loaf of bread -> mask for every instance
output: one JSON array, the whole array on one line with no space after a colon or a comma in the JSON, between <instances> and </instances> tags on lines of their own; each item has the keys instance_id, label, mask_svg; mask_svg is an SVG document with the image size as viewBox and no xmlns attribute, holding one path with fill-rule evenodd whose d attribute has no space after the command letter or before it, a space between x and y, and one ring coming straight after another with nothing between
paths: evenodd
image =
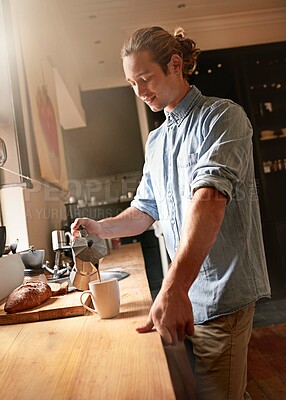
<instances>
[{"instance_id":1,"label":"loaf of bread","mask_svg":"<svg viewBox=\"0 0 286 400\"><path fill-rule=\"evenodd\" d=\"M50 287L47 283L39 281L35 282L31 281L23 284L12 291L8 297L4 307L5 312L10 313L14 313L27 310L38 306L48 300L52 295L52 291Z\"/></svg>"}]
</instances>

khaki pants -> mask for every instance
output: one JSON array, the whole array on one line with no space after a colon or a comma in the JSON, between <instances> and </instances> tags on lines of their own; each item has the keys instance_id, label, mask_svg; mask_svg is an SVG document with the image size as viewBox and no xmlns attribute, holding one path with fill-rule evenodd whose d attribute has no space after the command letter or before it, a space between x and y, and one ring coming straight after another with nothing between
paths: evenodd
<instances>
[{"instance_id":1,"label":"khaki pants","mask_svg":"<svg viewBox=\"0 0 286 400\"><path fill-rule=\"evenodd\" d=\"M195 326L195 332L194 336L186 338L185 344L189 355L191 354L191 360L195 376L196 390L196 400L233 400L252 399L246 391L247 381L247 356L249 340L251 335L255 302L243 309L232 314L215 319L204 324Z\"/></svg>"}]
</instances>

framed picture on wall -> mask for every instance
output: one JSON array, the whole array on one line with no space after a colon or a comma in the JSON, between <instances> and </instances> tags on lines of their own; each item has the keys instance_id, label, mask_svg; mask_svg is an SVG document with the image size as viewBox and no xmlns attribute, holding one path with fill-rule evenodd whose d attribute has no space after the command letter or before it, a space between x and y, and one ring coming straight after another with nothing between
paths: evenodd
<instances>
[{"instance_id":1,"label":"framed picture on wall","mask_svg":"<svg viewBox=\"0 0 286 400\"><path fill-rule=\"evenodd\" d=\"M26 71L32 119L36 145L40 168L42 178L56 185L66 189L67 181L66 165L64 153L61 127L59 121L55 84L53 69L47 58L42 58L39 63L38 67L40 70L37 80L32 70L29 77Z\"/></svg>"},{"instance_id":2,"label":"framed picture on wall","mask_svg":"<svg viewBox=\"0 0 286 400\"><path fill-rule=\"evenodd\" d=\"M19 27L21 50L25 73L28 98L30 109L30 113L40 171L41 178L63 189L67 189L67 174L63 143L61 126L59 120L59 116L53 65L38 37L34 33L34 29L19 18L18 22Z\"/></svg>"}]
</instances>

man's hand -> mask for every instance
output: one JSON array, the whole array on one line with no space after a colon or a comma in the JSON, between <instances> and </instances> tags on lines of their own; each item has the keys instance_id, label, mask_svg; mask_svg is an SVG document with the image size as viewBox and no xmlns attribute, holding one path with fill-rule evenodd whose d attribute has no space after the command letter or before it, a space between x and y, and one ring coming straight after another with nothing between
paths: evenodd
<instances>
[{"instance_id":1,"label":"man's hand","mask_svg":"<svg viewBox=\"0 0 286 400\"><path fill-rule=\"evenodd\" d=\"M99 236L101 232L101 228L99 223L94 220L87 218L77 218L71 225L71 232L74 237L79 237L80 235L79 230L78 230L81 225L84 226L88 234L94 234L98 236Z\"/></svg>"},{"instance_id":2,"label":"man's hand","mask_svg":"<svg viewBox=\"0 0 286 400\"><path fill-rule=\"evenodd\" d=\"M162 287L151 308L148 319L145 325L141 326L136 329L138 333L145 333L151 331L153 326L161 336L165 346L171 345L175 346L178 342L184 340L186 335L192 336L194 332L194 324L192 306L187 293L186 293L180 288L175 289L174 287L168 288L167 290Z\"/></svg>"}]
</instances>

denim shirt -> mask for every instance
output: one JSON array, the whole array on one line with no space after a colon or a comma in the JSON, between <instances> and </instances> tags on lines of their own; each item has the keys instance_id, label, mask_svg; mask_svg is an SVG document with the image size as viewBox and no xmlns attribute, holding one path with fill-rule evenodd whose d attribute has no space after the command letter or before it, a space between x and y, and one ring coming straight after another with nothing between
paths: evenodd
<instances>
[{"instance_id":1,"label":"denim shirt","mask_svg":"<svg viewBox=\"0 0 286 400\"><path fill-rule=\"evenodd\" d=\"M271 296L264 251L259 206L254 174L252 147L252 127L243 109L238 105L229 100L203 96L196 87L192 86L191 90L171 112L165 112L167 118L160 127L150 133L146 145L146 155L142 178L133 201L131 205L151 216L155 220L160 220L167 249L171 259L175 256L179 243L185 216L195 190L202 187L213 187L226 196L227 202L224 219L216 241L202 265L196 279L189 290L189 296L193 306L195 324L199 324L217 317L231 313L260 298Z\"/></svg>"}]
</instances>

